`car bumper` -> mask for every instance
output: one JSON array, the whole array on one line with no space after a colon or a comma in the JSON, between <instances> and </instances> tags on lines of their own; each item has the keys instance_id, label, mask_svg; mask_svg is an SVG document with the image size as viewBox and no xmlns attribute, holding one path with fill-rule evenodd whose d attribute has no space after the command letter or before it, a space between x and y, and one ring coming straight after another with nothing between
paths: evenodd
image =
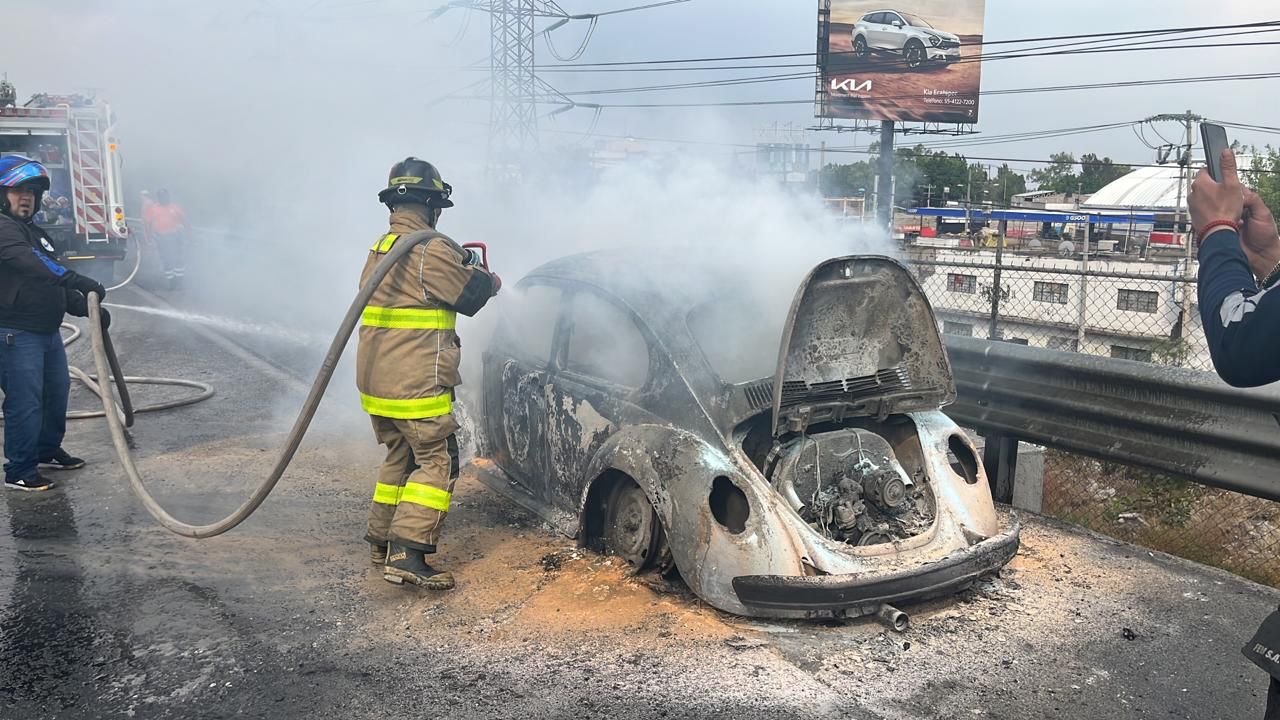
<instances>
[{"instance_id":1,"label":"car bumper","mask_svg":"<svg viewBox=\"0 0 1280 720\"><path fill-rule=\"evenodd\" d=\"M961 59L961 52L959 48L939 48L929 47L927 50L927 58L932 61L955 62Z\"/></svg>"},{"instance_id":2,"label":"car bumper","mask_svg":"<svg viewBox=\"0 0 1280 720\"><path fill-rule=\"evenodd\" d=\"M858 608L873 610L881 604L923 599L953 592L971 584L979 577L1002 567L1015 556L1019 545L1019 527L1016 520L1006 532L953 553L945 558L916 568L882 574L807 576L758 575L737 577L731 582L740 602L748 608L766 613L770 611L801 612L808 614L837 613Z\"/></svg>"}]
</instances>

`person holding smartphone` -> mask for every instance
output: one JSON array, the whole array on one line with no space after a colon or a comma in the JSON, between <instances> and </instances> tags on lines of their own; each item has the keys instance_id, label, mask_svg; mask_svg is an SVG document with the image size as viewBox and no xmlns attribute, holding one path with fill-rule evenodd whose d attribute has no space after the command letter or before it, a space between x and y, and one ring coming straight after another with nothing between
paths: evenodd
<instances>
[{"instance_id":1,"label":"person holding smartphone","mask_svg":"<svg viewBox=\"0 0 1280 720\"><path fill-rule=\"evenodd\" d=\"M1229 148L1221 153L1221 181L1214 180L1208 168L1201 170L1192 185L1187 201L1199 248L1198 297L1203 326L1214 366L1221 379L1236 387L1254 387L1280 381L1280 289L1280 237L1274 217L1259 195L1239 182L1235 154Z\"/></svg>"}]
</instances>

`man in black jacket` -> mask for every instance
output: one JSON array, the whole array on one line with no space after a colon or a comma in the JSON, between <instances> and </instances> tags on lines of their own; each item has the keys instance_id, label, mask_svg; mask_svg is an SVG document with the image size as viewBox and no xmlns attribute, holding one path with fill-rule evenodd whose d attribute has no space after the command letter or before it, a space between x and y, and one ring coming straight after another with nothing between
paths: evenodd
<instances>
[{"instance_id":1,"label":"man in black jacket","mask_svg":"<svg viewBox=\"0 0 1280 720\"><path fill-rule=\"evenodd\" d=\"M59 328L65 313L87 317L87 292L106 293L102 285L61 265L48 235L31 221L51 184L47 170L39 163L21 156L12 155L0 158L0 388L4 393L4 417L5 487L28 491L47 490L54 485L38 473L39 465L55 469L77 469L85 464L62 449L70 383L66 356Z\"/></svg>"}]
</instances>

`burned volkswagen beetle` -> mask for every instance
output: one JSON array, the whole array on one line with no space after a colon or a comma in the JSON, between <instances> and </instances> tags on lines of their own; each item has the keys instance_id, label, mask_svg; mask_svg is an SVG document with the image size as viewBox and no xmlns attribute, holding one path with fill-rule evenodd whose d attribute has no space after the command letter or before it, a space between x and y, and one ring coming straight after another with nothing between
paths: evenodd
<instances>
[{"instance_id":1,"label":"burned volkswagen beetle","mask_svg":"<svg viewBox=\"0 0 1280 720\"><path fill-rule=\"evenodd\" d=\"M787 311L786 297L770 300L730 269L617 252L570 256L542 266L523 279L483 360L483 479L581 543L624 558L638 570L675 568L696 594L719 609L742 615L778 617L850 616L877 612L884 604L952 593L1009 562L1018 548L1017 526L996 511L974 445L940 409L955 399L955 386L931 307L908 269L888 257L856 256L823 261L805 277Z\"/></svg>"}]
</instances>

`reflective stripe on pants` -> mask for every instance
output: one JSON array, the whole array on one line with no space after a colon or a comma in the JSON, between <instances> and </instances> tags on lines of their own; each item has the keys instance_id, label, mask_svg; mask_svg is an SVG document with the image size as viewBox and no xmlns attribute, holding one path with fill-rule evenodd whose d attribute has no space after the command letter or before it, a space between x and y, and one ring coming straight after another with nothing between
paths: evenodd
<instances>
[{"instance_id":1,"label":"reflective stripe on pants","mask_svg":"<svg viewBox=\"0 0 1280 720\"><path fill-rule=\"evenodd\" d=\"M434 551L448 510L458 472L458 454L455 433L459 426L451 415L426 419L406 420L375 416L371 418L377 440L387 447L387 456L379 471L370 510L366 540L380 544L392 541L429 552Z\"/></svg>"}]
</instances>

